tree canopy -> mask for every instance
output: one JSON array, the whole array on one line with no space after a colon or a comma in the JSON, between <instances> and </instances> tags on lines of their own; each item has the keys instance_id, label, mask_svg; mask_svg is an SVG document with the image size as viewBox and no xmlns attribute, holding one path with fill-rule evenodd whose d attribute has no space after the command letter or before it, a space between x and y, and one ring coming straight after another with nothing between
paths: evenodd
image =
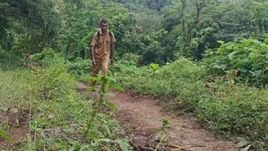
<instances>
[{"instance_id":1,"label":"tree canopy","mask_svg":"<svg viewBox=\"0 0 268 151\"><path fill-rule=\"evenodd\" d=\"M264 0L172 0L165 1L163 0L103 0L99 1L95 0L90 1L82 0L59 0L55 1L49 0L2 0L0 4L0 19L1 23L0 28L1 48L8 52L19 54L23 52L40 52L45 48L49 47L62 52L71 59L78 57L86 58L90 57L90 51L88 45L90 39L98 27L98 21L102 18L107 18L118 40L117 49L117 57L121 57L127 53L132 53L140 56L140 64L158 63L163 64L170 61L173 61L180 56L184 56L196 60L202 59L207 49L220 47L219 41L230 42L242 38L247 38L254 37L260 40L266 33L268 29L268 2Z\"/></svg>"}]
</instances>

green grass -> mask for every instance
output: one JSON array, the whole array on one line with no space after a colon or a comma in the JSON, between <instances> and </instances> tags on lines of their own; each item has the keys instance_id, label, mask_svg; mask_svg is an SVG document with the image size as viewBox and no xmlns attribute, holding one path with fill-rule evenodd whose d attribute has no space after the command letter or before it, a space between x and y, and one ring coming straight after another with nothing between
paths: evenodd
<instances>
[{"instance_id":1,"label":"green grass","mask_svg":"<svg viewBox=\"0 0 268 151\"><path fill-rule=\"evenodd\" d=\"M177 113L191 113L195 114L203 125L216 132L222 136L229 137L237 136L249 139L253 144L255 150L265 148L268 144L263 142L268 142L268 90L249 87L242 84L232 84L233 81L223 80L222 78L212 77L206 74L206 68L202 66L183 58L182 58L174 62L158 68L157 65L146 66L139 68L133 65L131 66L120 62L117 66L115 76L122 85L127 89L137 94L148 95L159 98L162 104L167 107L167 110L171 110Z\"/></svg>"},{"instance_id":2,"label":"green grass","mask_svg":"<svg viewBox=\"0 0 268 151\"><path fill-rule=\"evenodd\" d=\"M4 115L12 108L17 108L19 112L23 111L31 118L26 125L26 129L31 133L26 136L21 145L13 147L12 150L84 150L90 151L107 150L119 150L123 147L131 149L128 143L128 141L119 135L119 125L110 115L104 112L98 112L95 119L88 132L85 139L83 136L87 127L87 122L95 107L93 101L87 99L83 96L77 93L75 87L76 82L74 76L67 71L68 69L65 63L59 63L43 68L38 68L31 70L21 69L10 71L0 71L0 83L1 87L0 92L0 114ZM1 128L9 129L11 126L5 121L0 121Z\"/></svg>"}]
</instances>

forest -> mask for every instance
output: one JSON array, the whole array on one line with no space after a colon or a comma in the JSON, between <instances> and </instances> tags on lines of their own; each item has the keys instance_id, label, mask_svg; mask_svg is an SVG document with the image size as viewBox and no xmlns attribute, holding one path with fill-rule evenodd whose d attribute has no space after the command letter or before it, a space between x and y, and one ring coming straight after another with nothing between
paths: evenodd
<instances>
[{"instance_id":1,"label":"forest","mask_svg":"<svg viewBox=\"0 0 268 151\"><path fill-rule=\"evenodd\" d=\"M234 143L238 150L245 151L263 151L268 150L268 22L268 0L262 0L0 0L0 150L43 151L65 150L74 151L116 151L147 150L136 145L134 140L128 135L128 131L118 118L117 110L122 111L111 101L107 97L109 93L131 93L132 97L149 97L154 100L167 112L175 116L195 118L199 126L206 130L218 140L226 140ZM99 23L101 19L106 19L110 29L116 38L115 54L114 58L115 63L110 66L109 76L92 77L92 56L90 44L94 35L99 29ZM169 149L164 137L168 138L164 132L169 130L169 120L163 119L159 134L160 139L151 144L148 150L157 151L165 151ZM100 89L98 100L94 99L90 90L91 79L98 81ZM85 91L78 90L77 85L86 85L89 89ZM200 150L191 148L187 150Z\"/></svg>"}]
</instances>

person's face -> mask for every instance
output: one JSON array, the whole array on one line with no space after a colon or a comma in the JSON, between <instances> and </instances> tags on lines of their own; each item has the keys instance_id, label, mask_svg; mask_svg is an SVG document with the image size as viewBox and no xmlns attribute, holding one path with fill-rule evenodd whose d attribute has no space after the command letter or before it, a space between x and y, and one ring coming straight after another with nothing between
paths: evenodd
<instances>
[{"instance_id":1,"label":"person's face","mask_svg":"<svg viewBox=\"0 0 268 151\"><path fill-rule=\"evenodd\" d=\"M108 29L108 24L106 23L102 23L100 26L102 33L106 33Z\"/></svg>"}]
</instances>

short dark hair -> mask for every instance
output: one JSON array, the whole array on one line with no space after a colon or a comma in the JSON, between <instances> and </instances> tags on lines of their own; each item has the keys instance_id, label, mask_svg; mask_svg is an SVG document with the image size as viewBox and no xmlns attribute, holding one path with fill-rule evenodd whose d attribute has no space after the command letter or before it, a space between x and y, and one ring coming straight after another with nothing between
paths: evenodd
<instances>
[{"instance_id":1,"label":"short dark hair","mask_svg":"<svg viewBox=\"0 0 268 151\"><path fill-rule=\"evenodd\" d=\"M101 19L100 24L100 25L105 24L107 24L109 22L105 19Z\"/></svg>"}]
</instances>

